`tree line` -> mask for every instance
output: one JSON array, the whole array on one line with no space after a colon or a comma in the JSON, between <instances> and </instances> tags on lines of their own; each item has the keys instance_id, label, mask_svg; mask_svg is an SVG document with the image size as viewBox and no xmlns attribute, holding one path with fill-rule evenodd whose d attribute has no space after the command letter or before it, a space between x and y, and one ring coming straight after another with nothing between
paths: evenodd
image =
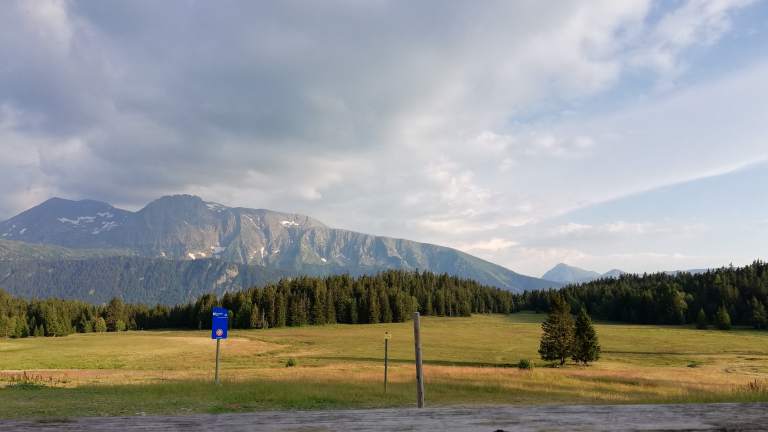
<instances>
[{"instance_id":1,"label":"tree line","mask_svg":"<svg viewBox=\"0 0 768 432\"><path fill-rule=\"evenodd\" d=\"M526 291L520 294L480 284L473 280L429 272L394 270L354 278L347 274L318 277L300 277L252 287L246 290L231 290L220 295L204 294L185 304L147 306L142 303L128 303L115 296L106 304L96 305L81 301L52 298L27 300L20 296L12 296L0 288L0 337L63 336L76 332L88 332L167 328L206 329L211 328L211 313L214 306L229 309L231 328L256 329L336 323L343 324L361 324L409 321L415 310L426 316L469 316L474 313L509 313L525 310L547 312L556 297L560 295L569 307L571 315L578 315L583 308L590 316L604 320L643 324L696 324L699 329L712 325L727 330L732 324L753 326L758 329L768 328L765 305L768 298L768 263L758 260L745 267L724 267L697 274L685 273L624 274L618 278L605 278L557 289Z\"/></svg>"},{"instance_id":2,"label":"tree line","mask_svg":"<svg viewBox=\"0 0 768 432\"><path fill-rule=\"evenodd\" d=\"M751 326L757 329L766 329L766 302L768 298L768 263L758 260L742 268L730 266L695 274L683 272L672 275L665 273L645 274L641 275L625 274L617 278L603 278L585 283L569 285L558 290L527 291L512 298L520 310L534 310L546 312L555 296L561 295L570 306L571 313L575 315L583 308L592 316L604 320L643 324L659 324L676 325L697 323L701 329L711 324L723 329L729 329L731 324Z\"/></svg>"},{"instance_id":3,"label":"tree line","mask_svg":"<svg viewBox=\"0 0 768 432\"><path fill-rule=\"evenodd\" d=\"M426 316L469 316L473 313L509 313L517 311L512 292L483 285L472 280L429 272L391 270L371 276L365 275L355 278L347 274L318 277L302 277L225 293L219 297L210 293L199 296L196 301L172 306L157 304L151 307L141 303L127 303L116 296L101 306L75 300L64 300L56 298L27 300L20 296L11 296L0 288L0 337L63 336L74 333L167 328L194 329L211 329L212 307L221 307L230 310L230 328L253 329L293 326L332 324L368 324L409 321L415 310Z\"/></svg>"}]
</instances>

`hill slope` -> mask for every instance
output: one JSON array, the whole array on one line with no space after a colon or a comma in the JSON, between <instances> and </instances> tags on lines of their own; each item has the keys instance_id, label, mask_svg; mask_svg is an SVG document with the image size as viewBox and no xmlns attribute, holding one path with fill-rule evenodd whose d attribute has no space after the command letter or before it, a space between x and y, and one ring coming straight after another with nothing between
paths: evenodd
<instances>
[{"instance_id":1,"label":"hill slope","mask_svg":"<svg viewBox=\"0 0 768 432\"><path fill-rule=\"evenodd\" d=\"M390 269L418 269L454 275L517 292L562 286L561 283L520 275L505 268L446 247L331 228L308 216L284 213L261 209L231 208L187 195L161 197L134 214L96 201L70 201L54 198L7 221L0 223L0 236L17 240L79 248L109 249L151 258L163 257L177 259L219 258L230 262L294 270L310 275L350 272L353 276Z\"/></svg>"},{"instance_id":2,"label":"hill slope","mask_svg":"<svg viewBox=\"0 0 768 432\"><path fill-rule=\"evenodd\" d=\"M158 303L171 305L193 301L202 294L213 293L220 297L224 292L240 291L256 285L260 286L286 278L299 277L299 272L232 263L216 259L177 261L136 257L113 257L96 259L41 261L0 261L0 286L10 294L18 296L44 298L54 297L87 301L94 304L103 304L115 296L133 304L141 302L151 305Z\"/></svg>"},{"instance_id":3,"label":"hill slope","mask_svg":"<svg viewBox=\"0 0 768 432\"><path fill-rule=\"evenodd\" d=\"M54 245L36 244L18 241L0 239L0 260L47 260L70 259L78 259L99 258L125 255L125 253L120 251L105 249L72 249Z\"/></svg>"}]
</instances>

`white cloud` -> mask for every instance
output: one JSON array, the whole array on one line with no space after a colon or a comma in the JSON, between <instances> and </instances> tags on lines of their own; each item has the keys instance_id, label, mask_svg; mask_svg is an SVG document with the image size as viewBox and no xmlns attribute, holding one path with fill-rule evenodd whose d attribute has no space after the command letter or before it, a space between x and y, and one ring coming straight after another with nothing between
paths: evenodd
<instances>
[{"instance_id":1,"label":"white cloud","mask_svg":"<svg viewBox=\"0 0 768 432\"><path fill-rule=\"evenodd\" d=\"M480 241L470 245L466 245L456 246L457 249L468 251L476 250L480 250L497 251L501 249L505 249L518 244L517 242L494 237L488 241Z\"/></svg>"},{"instance_id":2,"label":"white cloud","mask_svg":"<svg viewBox=\"0 0 768 432\"><path fill-rule=\"evenodd\" d=\"M8 67L0 69L0 198L0 220L9 217L53 195L99 199L134 209L166 193L192 193L230 205L266 208L308 214L337 227L440 244L460 244L513 269L536 268L535 256L577 257L585 249L568 241L593 245L606 239L644 239L670 227L658 221L622 215L606 220L538 229L539 222L581 207L744 166L768 155L765 150L766 64L748 64L742 71L727 70L719 81L701 81L688 88L672 85L694 65L688 51L711 49L733 26L733 13L751 1L693 1L666 3L643 0L549 0L536 2L330 2L319 5L244 3L223 9L208 3L119 2L106 9L88 2L19 2L0 13L0 56ZM666 93L650 91L638 78L666 82Z\"/></svg>"},{"instance_id":3,"label":"white cloud","mask_svg":"<svg viewBox=\"0 0 768 432\"><path fill-rule=\"evenodd\" d=\"M629 57L629 64L636 67L646 67L660 72L664 80L673 79L685 69L685 65L680 59L680 52L689 47L699 45L710 45L723 36L731 27L732 23L729 14L733 9L742 8L753 4L758 0L706 0L702 1L689 1L684 3L678 8L663 16L655 25L648 28L642 44Z\"/></svg>"},{"instance_id":4,"label":"white cloud","mask_svg":"<svg viewBox=\"0 0 768 432\"><path fill-rule=\"evenodd\" d=\"M597 226L585 225L571 222L565 225L561 225L548 230L548 236L553 237L580 236L580 237L593 236L606 236L604 235L617 236L642 235L654 228L654 225L650 223L630 223L623 221L603 224Z\"/></svg>"}]
</instances>

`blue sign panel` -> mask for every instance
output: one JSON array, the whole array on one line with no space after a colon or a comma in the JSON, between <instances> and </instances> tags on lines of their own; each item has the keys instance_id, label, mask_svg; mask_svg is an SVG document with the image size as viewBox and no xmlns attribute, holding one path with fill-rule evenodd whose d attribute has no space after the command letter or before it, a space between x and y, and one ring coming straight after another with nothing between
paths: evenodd
<instances>
[{"instance_id":1,"label":"blue sign panel","mask_svg":"<svg viewBox=\"0 0 768 432\"><path fill-rule=\"evenodd\" d=\"M212 332L212 339L227 339L228 317L228 310L223 308L213 307Z\"/></svg>"}]
</instances>

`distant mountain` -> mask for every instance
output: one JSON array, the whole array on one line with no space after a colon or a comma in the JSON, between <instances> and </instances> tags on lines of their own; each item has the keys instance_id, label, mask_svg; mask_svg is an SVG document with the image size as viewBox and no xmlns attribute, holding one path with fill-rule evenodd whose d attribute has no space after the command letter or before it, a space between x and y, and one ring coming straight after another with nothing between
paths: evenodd
<instances>
[{"instance_id":1,"label":"distant mountain","mask_svg":"<svg viewBox=\"0 0 768 432\"><path fill-rule=\"evenodd\" d=\"M0 239L11 240L42 244L51 244L71 248L98 248L103 249L111 247L106 240L106 234L121 224L133 213L115 208L108 204L91 200L73 201L57 198L51 198L43 203L8 220L0 223Z\"/></svg>"},{"instance_id":2,"label":"distant mountain","mask_svg":"<svg viewBox=\"0 0 768 432\"><path fill-rule=\"evenodd\" d=\"M271 269L260 266L250 266L209 258L196 260L176 261L165 259L152 259L133 256L76 260L0 261L0 286L12 295L42 298L54 297L87 301L94 304L104 304L115 296L128 302L152 305L158 303L170 305L187 303L196 299L202 294L213 293L219 296L226 292L232 292L300 276L296 271Z\"/></svg>"},{"instance_id":3,"label":"distant mountain","mask_svg":"<svg viewBox=\"0 0 768 432\"><path fill-rule=\"evenodd\" d=\"M564 284L579 283L585 283L596 279L614 277L612 278L617 278L626 272L616 269L611 270L603 274L592 271L585 270L575 267L560 263L543 275L541 279L556 281Z\"/></svg>"},{"instance_id":4,"label":"distant mountain","mask_svg":"<svg viewBox=\"0 0 768 432\"><path fill-rule=\"evenodd\" d=\"M622 275L627 273L623 271L618 269L613 269L601 275L600 277L604 278L608 278L610 277L614 278L618 278Z\"/></svg>"},{"instance_id":5,"label":"distant mountain","mask_svg":"<svg viewBox=\"0 0 768 432\"><path fill-rule=\"evenodd\" d=\"M578 283L584 281L596 279L602 276L598 273L591 271L584 270L579 268L560 263L543 275L542 279L560 282L565 284L574 283Z\"/></svg>"},{"instance_id":6,"label":"distant mountain","mask_svg":"<svg viewBox=\"0 0 768 432\"><path fill-rule=\"evenodd\" d=\"M665 271L666 274L672 275L676 275L680 273L685 273L698 274L705 273L710 270L708 269L692 269L688 270L683 270L669 271Z\"/></svg>"},{"instance_id":7,"label":"distant mountain","mask_svg":"<svg viewBox=\"0 0 768 432\"><path fill-rule=\"evenodd\" d=\"M260 265L276 269L287 269L314 276L348 272L353 276L391 269L418 269L454 275L516 292L527 290L562 287L561 283L521 275L502 267L450 248L407 240L384 237L331 228L308 216L276 212L271 210L228 207L188 195L164 196L135 213L117 209L108 204L95 201L71 201L53 198L0 224L0 238L84 249L104 249L151 258L189 259L216 258L241 264Z\"/></svg>"}]
</instances>

